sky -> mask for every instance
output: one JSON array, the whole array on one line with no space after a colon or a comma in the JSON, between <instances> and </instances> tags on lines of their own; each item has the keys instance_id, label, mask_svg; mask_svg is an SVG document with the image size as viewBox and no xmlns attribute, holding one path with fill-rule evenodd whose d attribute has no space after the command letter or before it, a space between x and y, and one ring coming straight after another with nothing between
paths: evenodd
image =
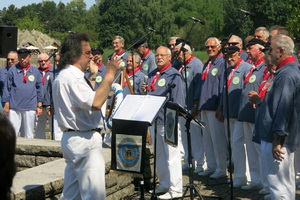
<instances>
[{"instance_id":1,"label":"sky","mask_svg":"<svg viewBox=\"0 0 300 200\"><path fill-rule=\"evenodd\" d=\"M20 7L25 6L34 3L40 3L44 0L0 0L0 7L1 11L4 7L7 7L11 5L12 4L13 4L18 8L22 8ZM94 4L95 4L95 0L84 0L87 6L87 10L88 9ZM53 0L57 5L60 1L64 3L65 4L69 3L72 0Z\"/></svg>"}]
</instances>

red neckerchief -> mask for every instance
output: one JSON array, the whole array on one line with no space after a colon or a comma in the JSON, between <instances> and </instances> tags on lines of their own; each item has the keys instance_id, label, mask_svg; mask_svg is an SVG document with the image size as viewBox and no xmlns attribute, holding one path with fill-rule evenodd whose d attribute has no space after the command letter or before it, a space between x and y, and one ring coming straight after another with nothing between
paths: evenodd
<instances>
[{"instance_id":1,"label":"red neckerchief","mask_svg":"<svg viewBox=\"0 0 300 200\"><path fill-rule=\"evenodd\" d=\"M236 64L232 69L230 72L229 76L228 77L227 86L229 90L233 77L233 76L235 69L237 69L240 65L242 61L241 57L238 62Z\"/></svg>"},{"instance_id":2,"label":"red neckerchief","mask_svg":"<svg viewBox=\"0 0 300 200\"><path fill-rule=\"evenodd\" d=\"M259 92L258 96L262 99L260 100L264 100L265 97L268 89L270 86L273 79L274 75L269 75L267 80L263 81L259 87L260 89L259 88Z\"/></svg>"},{"instance_id":3,"label":"red neckerchief","mask_svg":"<svg viewBox=\"0 0 300 200\"><path fill-rule=\"evenodd\" d=\"M46 82L46 77L45 79L46 72L48 72L49 71L51 66L49 65L47 68L43 69L39 68L39 69L42 73L42 84L44 85Z\"/></svg>"},{"instance_id":4,"label":"red neckerchief","mask_svg":"<svg viewBox=\"0 0 300 200\"><path fill-rule=\"evenodd\" d=\"M145 57L149 54L151 50L149 49L147 49L145 54L141 57L141 61L144 60Z\"/></svg>"},{"instance_id":5,"label":"red neckerchief","mask_svg":"<svg viewBox=\"0 0 300 200\"><path fill-rule=\"evenodd\" d=\"M293 57L295 56L290 56L281 61L280 62L277 67L276 70L276 71L285 65L289 63L296 62L295 58Z\"/></svg>"},{"instance_id":6,"label":"red neckerchief","mask_svg":"<svg viewBox=\"0 0 300 200\"><path fill-rule=\"evenodd\" d=\"M100 69L103 65L102 61L98 66L98 69Z\"/></svg>"},{"instance_id":7,"label":"red neckerchief","mask_svg":"<svg viewBox=\"0 0 300 200\"><path fill-rule=\"evenodd\" d=\"M125 51L126 50L122 49L117 53L116 52L116 56L117 56L121 57L121 53L122 55Z\"/></svg>"},{"instance_id":8,"label":"red neckerchief","mask_svg":"<svg viewBox=\"0 0 300 200\"><path fill-rule=\"evenodd\" d=\"M212 60L209 60L209 61L204 71L203 71L201 79L204 80L205 80L210 69L212 65ZM220 56L222 56L220 54L213 60L215 60Z\"/></svg>"},{"instance_id":9,"label":"red neckerchief","mask_svg":"<svg viewBox=\"0 0 300 200\"><path fill-rule=\"evenodd\" d=\"M27 81L27 74L26 76L28 69L29 71L30 65L29 63L27 66L28 67L22 67L19 65L20 68L23 72L23 82L26 83Z\"/></svg>"},{"instance_id":10,"label":"red neckerchief","mask_svg":"<svg viewBox=\"0 0 300 200\"><path fill-rule=\"evenodd\" d=\"M195 56L192 54L190 58L185 62L185 65L181 65L183 66L178 70L180 74L184 68L184 66L187 66L192 60Z\"/></svg>"},{"instance_id":11,"label":"red neckerchief","mask_svg":"<svg viewBox=\"0 0 300 200\"><path fill-rule=\"evenodd\" d=\"M266 94L266 90L269 88L265 88L266 83L271 74L270 73L268 70L268 67L265 67L263 79L260 85L259 84L258 90L259 96L264 98ZM261 90L263 90L263 89L264 87L265 92Z\"/></svg>"},{"instance_id":12,"label":"red neckerchief","mask_svg":"<svg viewBox=\"0 0 300 200\"><path fill-rule=\"evenodd\" d=\"M134 71L134 73L132 71L126 75L128 75L128 78L131 78L131 76L136 73L140 70L140 67L137 67ZM124 79L123 86L124 87L125 87L127 83L126 79Z\"/></svg>"},{"instance_id":13,"label":"red neckerchief","mask_svg":"<svg viewBox=\"0 0 300 200\"><path fill-rule=\"evenodd\" d=\"M263 57L261 57L257 62L253 63L252 64L255 66L251 68L247 74L244 81L246 84L248 82L255 68L265 61ZM249 62L251 63L251 61Z\"/></svg>"},{"instance_id":14,"label":"red neckerchief","mask_svg":"<svg viewBox=\"0 0 300 200\"><path fill-rule=\"evenodd\" d=\"M164 68L158 69L158 70L156 74L153 78L151 83L149 87L148 85L148 91L157 89L154 87L156 86L154 86L157 80L161 73L171 66L171 63L168 64L163 67Z\"/></svg>"}]
</instances>

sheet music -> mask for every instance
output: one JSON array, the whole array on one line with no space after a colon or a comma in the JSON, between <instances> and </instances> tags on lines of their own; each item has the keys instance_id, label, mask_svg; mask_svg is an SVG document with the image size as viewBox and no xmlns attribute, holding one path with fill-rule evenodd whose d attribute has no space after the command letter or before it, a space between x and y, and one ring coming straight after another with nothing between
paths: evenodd
<instances>
[{"instance_id":1,"label":"sheet music","mask_svg":"<svg viewBox=\"0 0 300 200\"><path fill-rule=\"evenodd\" d=\"M143 95L127 95L117 110L113 117L113 119L118 119L136 121L142 121L152 123L156 115L160 109L164 104L166 100L166 97L161 96Z\"/></svg>"}]
</instances>

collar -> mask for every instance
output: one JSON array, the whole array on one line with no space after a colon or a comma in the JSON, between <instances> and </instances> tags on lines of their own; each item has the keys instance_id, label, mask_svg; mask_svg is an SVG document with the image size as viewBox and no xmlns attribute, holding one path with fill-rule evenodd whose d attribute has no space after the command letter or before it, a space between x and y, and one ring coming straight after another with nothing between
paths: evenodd
<instances>
[{"instance_id":1,"label":"collar","mask_svg":"<svg viewBox=\"0 0 300 200\"><path fill-rule=\"evenodd\" d=\"M84 72L83 72L78 68L73 65L66 65L68 66L64 69L70 70L70 71L74 76L75 74L75 77L80 79L83 78L84 78Z\"/></svg>"},{"instance_id":2,"label":"collar","mask_svg":"<svg viewBox=\"0 0 300 200\"><path fill-rule=\"evenodd\" d=\"M289 63L296 62L295 57L294 56L290 56L281 61L279 63L277 66L276 72L278 70Z\"/></svg>"}]
</instances>

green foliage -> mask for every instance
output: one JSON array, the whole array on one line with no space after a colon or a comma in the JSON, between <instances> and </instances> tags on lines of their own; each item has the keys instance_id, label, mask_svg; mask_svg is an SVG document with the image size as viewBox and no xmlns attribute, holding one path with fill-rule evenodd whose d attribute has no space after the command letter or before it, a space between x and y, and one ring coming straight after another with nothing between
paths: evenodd
<instances>
[{"instance_id":1,"label":"green foliage","mask_svg":"<svg viewBox=\"0 0 300 200\"><path fill-rule=\"evenodd\" d=\"M226 37L231 33L238 35L244 38L249 35L253 34L254 30L259 26L269 27L276 24L288 27L294 37L299 37L300 33L300 29L299 25L300 19L300 0L289 0L285 1L279 0L241 0L237 1L233 0L129 0L101 0L98 5L95 5L87 10L85 0L72 0L66 4L61 2L57 4L52 1L44 1L17 8L13 5L0 10L0 25L17 26L19 29L38 30L48 34L57 39L61 40L67 35L69 31L86 32L91 38L91 46L96 47L111 48L111 41L114 36L119 35L124 36L126 43L126 49L130 46L132 41L136 38L148 34L147 39L151 49L154 49L160 45L166 45L170 36L179 36L183 38L187 38L191 43L193 48L197 50L203 50L205 41L209 37L214 36L220 38ZM247 10L256 14L256 17L249 17L243 18L244 14L240 12L237 8ZM193 24L190 16L198 18L206 22L204 26L198 23ZM155 33L148 33L150 27L158 31Z\"/></svg>"},{"instance_id":2,"label":"green foliage","mask_svg":"<svg viewBox=\"0 0 300 200\"><path fill-rule=\"evenodd\" d=\"M26 29L30 31L34 29L35 30L42 32L44 32L44 28L43 25L40 24L39 19L40 18L36 17L31 18L27 16L25 16L25 17L17 19L15 22L16 26L20 29L22 30L26 30Z\"/></svg>"}]
</instances>

